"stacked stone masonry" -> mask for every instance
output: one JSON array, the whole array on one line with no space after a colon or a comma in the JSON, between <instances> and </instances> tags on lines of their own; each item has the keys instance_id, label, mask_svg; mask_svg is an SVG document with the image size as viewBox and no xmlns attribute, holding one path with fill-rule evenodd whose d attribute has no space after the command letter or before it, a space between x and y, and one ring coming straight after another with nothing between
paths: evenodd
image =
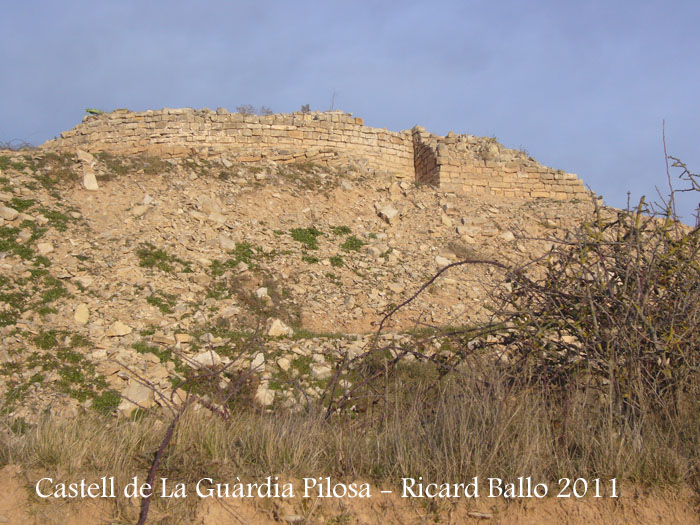
<instances>
[{"instance_id":1,"label":"stacked stone masonry","mask_svg":"<svg viewBox=\"0 0 700 525\"><path fill-rule=\"evenodd\" d=\"M416 126L413 130L416 181L439 186L441 190L461 194L488 194L516 198L549 198L566 200L583 197L589 193L576 175L543 166L523 152L505 148L494 139L464 135L455 135L451 133L446 137L435 136L426 132L423 128Z\"/></svg>"},{"instance_id":2,"label":"stacked stone masonry","mask_svg":"<svg viewBox=\"0 0 700 525\"><path fill-rule=\"evenodd\" d=\"M434 185L445 192L490 194L518 198L546 197L560 199L570 199L583 196L587 193L581 181L574 175L542 166L522 152L506 149L493 139L450 134L446 137L435 136L417 126L411 131L396 132L364 126L362 119L339 111L284 114L261 116L230 113L223 109L215 111L187 109L152 110L137 113L126 110L87 116L80 125L41 146L49 150L67 150L82 149L92 153L105 152L123 155L141 154L164 157L221 157L240 162L257 162L267 159L282 163L305 162L335 164L356 163L378 172L413 178L417 183Z\"/></svg>"}]
</instances>

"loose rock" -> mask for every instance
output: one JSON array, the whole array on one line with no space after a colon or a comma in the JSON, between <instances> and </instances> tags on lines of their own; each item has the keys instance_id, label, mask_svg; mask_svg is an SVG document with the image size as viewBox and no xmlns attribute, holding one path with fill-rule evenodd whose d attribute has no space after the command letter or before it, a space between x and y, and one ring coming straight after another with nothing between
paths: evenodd
<instances>
[{"instance_id":1,"label":"loose rock","mask_svg":"<svg viewBox=\"0 0 700 525\"><path fill-rule=\"evenodd\" d=\"M119 412L126 416L130 416L132 412L138 408L148 409L152 406L154 398L154 393L151 388L136 381L133 381L122 393L122 400L118 408Z\"/></svg>"},{"instance_id":2,"label":"loose rock","mask_svg":"<svg viewBox=\"0 0 700 525\"><path fill-rule=\"evenodd\" d=\"M274 319L268 331L268 336L275 337L292 335L293 331L292 329L279 319Z\"/></svg>"},{"instance_id":3,"label":"loose rock","mask_svg":"<svg viewBox=\"0 0 700 525\"><path fill-rule=\"evenodd\" d=\"M49 254L53 252L54 248L52 244L47 242L37 243L37 248L39 252L40 255L44 256Z\"/></svg>"},{"instance_id":4,"label":"loose rock","mask_svg":"<svg viewBox=\"0 0 700 525\"><path fill-rule=\"evenodd\" d=\"M4 206L0 206L0 218L1 218L7 221L14 221L18 217L19 213L18 211L12 208Z\"/></svg>"},{"instance_id":5,"label":"loose rock","mask_svg":"<svg viewBox=\"0 0 700 525\"><path fill-rule=\"evenodd\" d=\"M83 324L83 325L87 323L89 319L89 310L87 304L81 302L76 308L74 315L74 320L79 324Z\"/></svg>"},{"instance_id":6,"label":"loose rock","mask_svg":"<svg viewBox=\"0 0 700 525\"><path fill-rule=\"evenodd\" d=\"M126 325L120 321L116 321L106 332L105 335L108 337L115 337L128 335L132 332L132 328Z\"/></svg>"}]
</instances>

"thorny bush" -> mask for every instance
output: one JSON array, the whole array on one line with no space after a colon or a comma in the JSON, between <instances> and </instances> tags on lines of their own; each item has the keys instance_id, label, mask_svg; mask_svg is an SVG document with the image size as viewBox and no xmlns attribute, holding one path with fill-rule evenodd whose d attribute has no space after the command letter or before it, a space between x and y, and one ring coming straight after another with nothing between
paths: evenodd
<instances>
[{"instance_id":1,"label":"thorny bush","mask_svg":"<svg viewBox=\"0 0 700 525\"><path fill-rule=\"evenodd\" d=\"M676 220L673 189L669 199L660 206L648 206L643 197L637 206L611 214L596 205L592 217L566 239L557 241L545 257L545 271L536 279L523 270L510 273L511 288L500 295L501 312L509 327L500 335L499 341L513 378L531 384L545 384L556 392L566 392L581 385L595 388L621 418L630 423L637 420L643 408L673 410L677 396L698 373L700 356L700 232ZM674 165L683 167L682 179L691 182L691 189L698 191L697 177L677 161Z\"/></svg>"}]
</instances>

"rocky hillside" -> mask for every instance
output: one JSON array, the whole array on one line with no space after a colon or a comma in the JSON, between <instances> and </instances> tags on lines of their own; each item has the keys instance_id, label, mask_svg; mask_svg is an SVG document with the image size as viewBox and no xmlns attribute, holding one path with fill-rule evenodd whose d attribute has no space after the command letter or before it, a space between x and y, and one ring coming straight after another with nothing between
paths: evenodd
<instances>
[{"instance_id":1,"label":"rocky hillside","mask_svg":"<svg viewBox=\"0 0 700 525\"><path fill-rule=\"evenodd\" d=\"M233 370L254 370L250 403L292 405L301 397L319 396L340 355L361 353L383 314L409 297L441 267L464 258L527 262L545 253L552 238L577 223L592 206L587 201L524 200L458 196L375 173L360 164L331 168L308 164L237 164L229 160L164 159L29 150L0 152L0 389L6 413L30 420L43 411L68 415L87 409L127 412L159 402L152 391L170 392L196 368L236 360ZM462 326L486 319L490 287L502 280L491 269L476 265L454 268L395 316L383 337L407 341L419 331L439 326Z\"/></svg>"}]
</instances>

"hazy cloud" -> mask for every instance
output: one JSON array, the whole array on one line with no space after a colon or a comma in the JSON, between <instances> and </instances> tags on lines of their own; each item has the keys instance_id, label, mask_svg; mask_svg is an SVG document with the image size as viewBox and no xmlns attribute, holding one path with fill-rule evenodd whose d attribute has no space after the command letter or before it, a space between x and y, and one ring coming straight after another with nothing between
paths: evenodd
<instances>
[{"instance_id":1,"label":"hazy cloud","mask_svg":"<svg viewBox=\"0 0 700 525\"><path fill-rule=\"evenodd\" d=\"M363 116L367 124L398 130L421 124L436 133L457 132L496 136L509 147L523 147L543 163L577 173L612 205L624 206L627 190L654 195L654 185L665 186L661 123L666 118L669 150L699 171L698 130L700 107L697 101L700 3L694 1L658 2L451 1L441 2L302 2L159 1L54 2L44 1L5 3L0 21L0 140L22 139L38 144L79 123L86 107L144 109L166 107L234 107L248 103L287 113L309 102L314 109L328 109L335 89L335 107ZM686 202L683 209L687 213L698 203Z\"/></svg>"}]
</instances>

